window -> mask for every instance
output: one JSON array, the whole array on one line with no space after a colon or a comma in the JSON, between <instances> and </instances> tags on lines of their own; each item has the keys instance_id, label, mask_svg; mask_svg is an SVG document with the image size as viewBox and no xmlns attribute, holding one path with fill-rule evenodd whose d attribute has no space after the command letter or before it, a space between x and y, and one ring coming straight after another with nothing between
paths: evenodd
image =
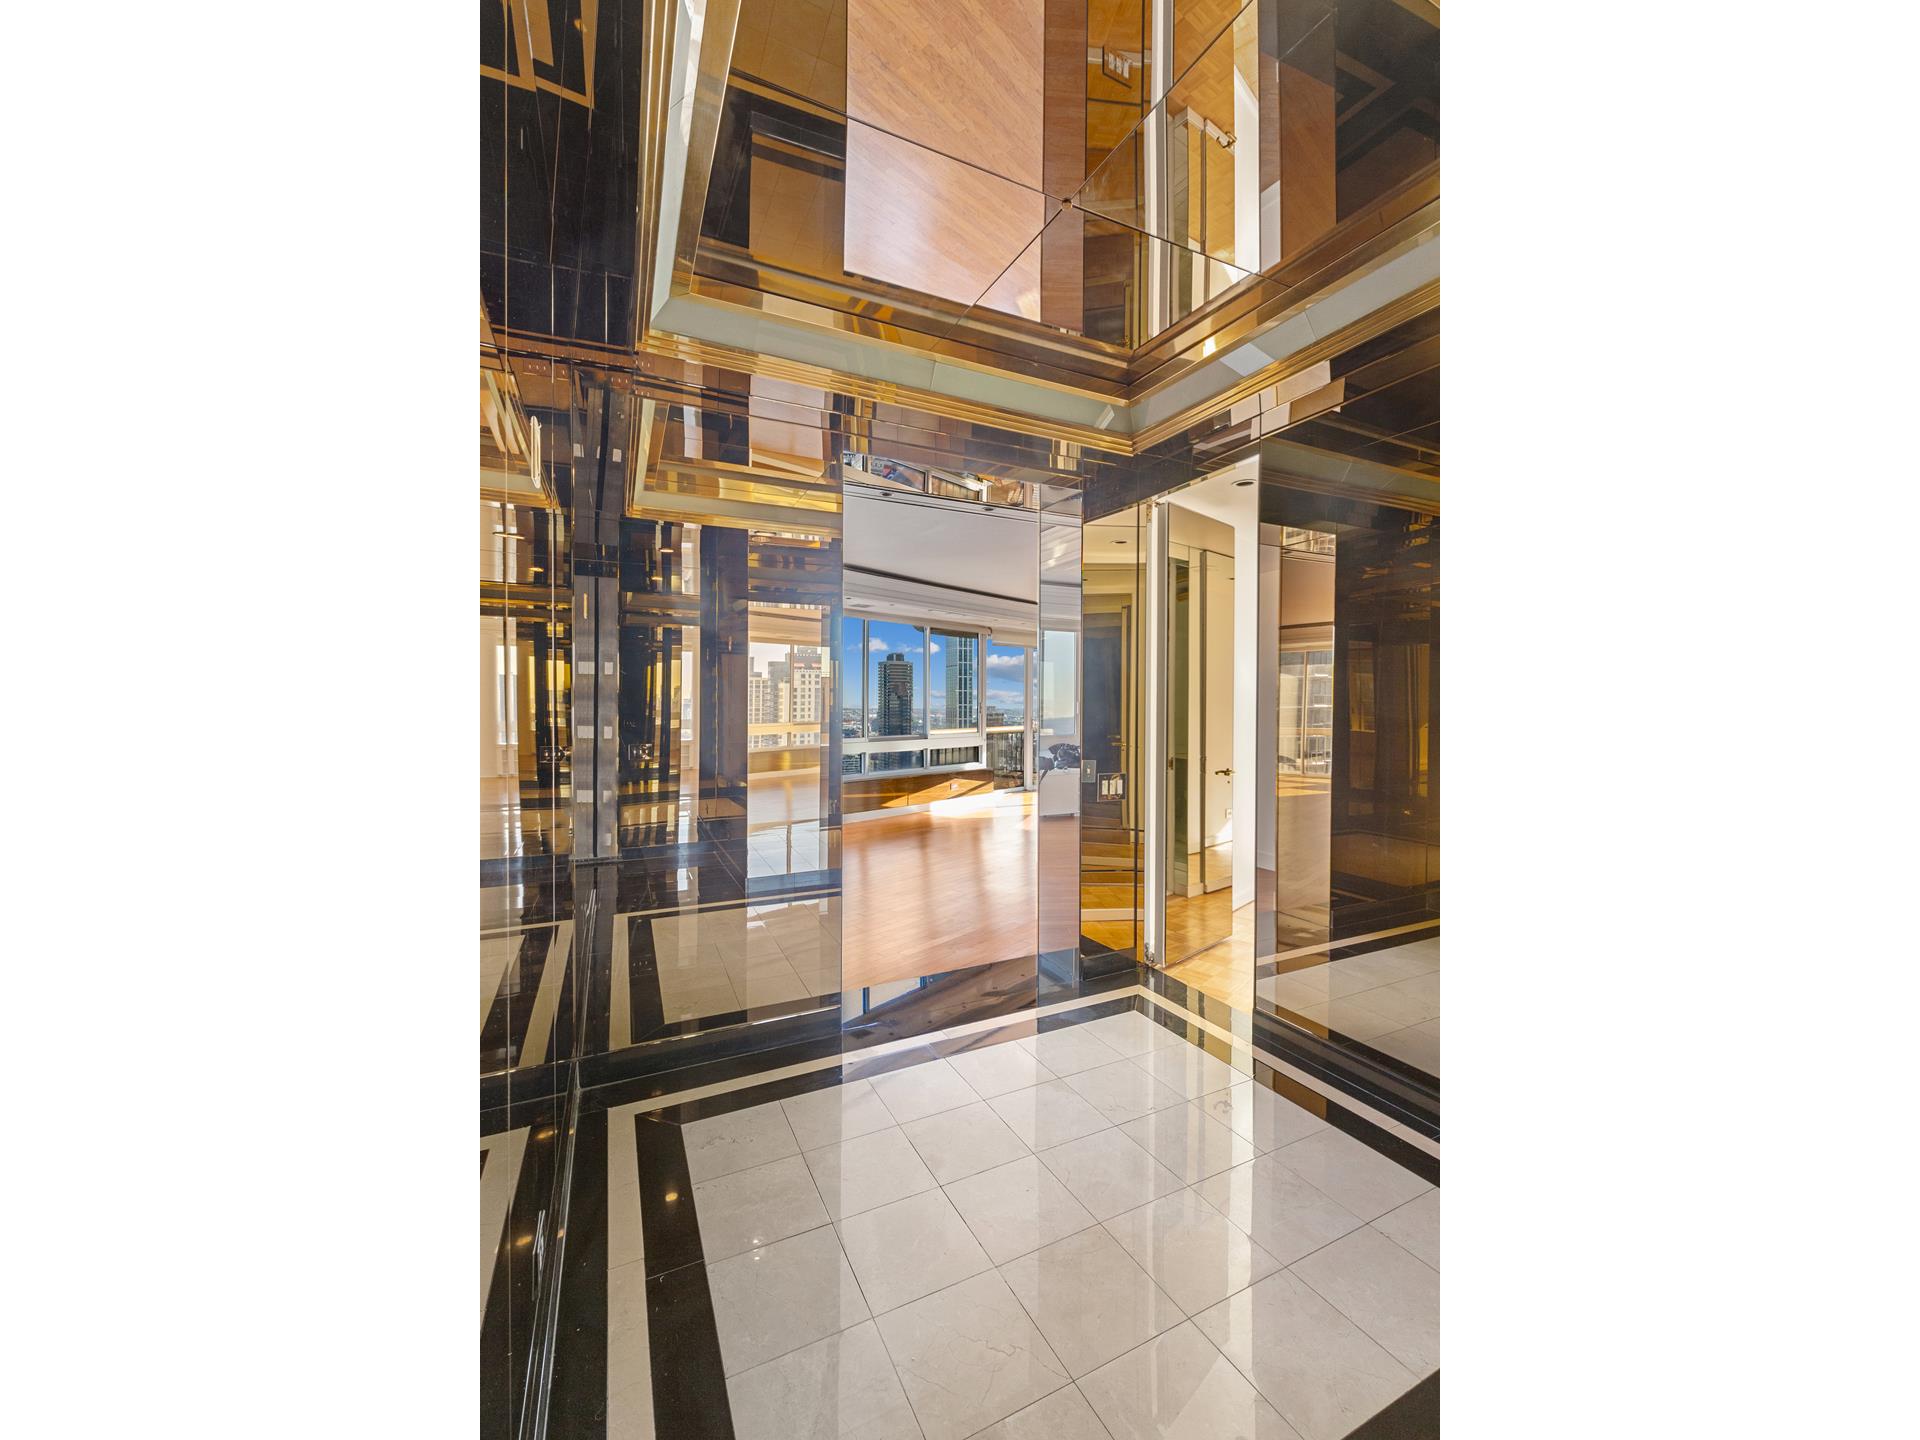
<instances>
[{"instance_id":1,"label":"window","mask_svg":"<svg viewBox=\"0 0 1920 1440\"><path fill-rule=\"evenodd\" d=\"M1024 727L1026 719L1026 688L1027 647L997 644L989 641L987 648L985 699L985 726L989 731Z\"/></svg>"},{"instance_id":2,"label":"window","mask_svg":"<svg viewBox=\"0 0 1920 1440\"><path fill-rule=\"evenodd\" d=\"M978 634L932 630L929 639L928 697L928 724L930 731L976 731L979 727L979 682L978 665L980 638Z\"/></svg>"},{"instance_id":3,"label":"window","mask_svg":"<svg viewBox=\"0 0 1920 1440\"><path fill-rule=\"evenodd\" d=\"M866 734L871 738L911 736L925 733L925 633L919 627L892 622L872 621L867 624L868 679L866 701Z\"/></svg>"},{"instance_id":4,"label":"window","mask_svg":"<svg viewBox=\"0 0 1920 1440\"><path fill-rule=\"evenodd\" d=\"M920 750L904 751L872 752L865 757L867 773L875 773L926 769L926 752Z\"/></svg>"},{"instance_id":5,"label":"window","mask_svg":"<svg viewBox=\"0 0 1920 1440\"><path fill-rule=\"evenodd\" d=\"M846 617L842 620L837 701L843 738L856 738L864 734L862 688L864 672L864 622L854 617Z\"/></svg>"},{"instance_id":6,"label":"window","mask_svg":"<svg viewBox=\"0 0 1920 1440\"><path fill-rule=\"evenodd\" d=\"M936 748L929 751L927 757L928 768L936 768L979 764L981 756L980 746L972 745Z\"/></svg>"}]
</instances>

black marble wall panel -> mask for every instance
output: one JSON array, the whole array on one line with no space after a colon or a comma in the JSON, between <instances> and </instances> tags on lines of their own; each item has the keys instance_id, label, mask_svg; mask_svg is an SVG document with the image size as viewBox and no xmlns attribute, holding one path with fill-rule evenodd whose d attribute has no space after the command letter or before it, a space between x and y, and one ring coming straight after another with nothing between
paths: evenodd
<instances>
[{"instance_id":1,"label":"black marble wall panel","mask_svg":"<svg viewBox=\"0 0 1920 1440\"><path fill-rule=\"evenodd\" d=\"M1332 939L1439 914L1439 518L1361 498L1262 483L1261 522L1335 534L1334 709L1330 828Z\"/></svg>"},{"instance_id":2,"label":"black marble wall panel","mask_svg":"<svg viewBox=\"0 0 1920 1440\"><path fill-rule=\"evenodd\" d=\"M481 4L480 167L481 295L494 324L520 332L622 347L633 340L636 252L634 218L638 205L645 42L646 0L604 0L590 7L573 0L527 0L527 4Z\"/></svg>"},{"instance_id":3,"label":"black marble wall panel","mask_svg":"<svg viewBox=\"0 0 1920 1440\"><path fill-rule=\"evenodd\" d=\"M699 718L700 814L698 832L701 839L737 847L744 875L748 793L748 534L743 530L703 525L700 534L700 603Z\"/></svg>"},{"instance_id":4,"label":"black marble wall panel","mask_svg":"<svg viewBox=\"0 0 1920 1440\"><path fill-rule=\"evenodd\" d=\"M1440 721L1439 520L1381 507L1374 525L1340 533L1336 550L1335 647L1331 843L1334 939L1439 914Z\"/></svg>"}]
</instances>

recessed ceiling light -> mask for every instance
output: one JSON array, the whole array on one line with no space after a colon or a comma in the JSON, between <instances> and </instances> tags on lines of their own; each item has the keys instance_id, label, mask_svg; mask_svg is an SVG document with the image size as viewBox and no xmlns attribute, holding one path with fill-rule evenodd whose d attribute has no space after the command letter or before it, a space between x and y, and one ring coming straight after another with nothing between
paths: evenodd
<instances>
[{"instance_id":1,"label":"recessed ceiling light","mask_svg":"<svg viewBox=\"0 0 1920 1440\"><path fill-rule=\"evenodd\" d=\"M1233 482L1236 487L1243 487L1252 485L1254 481L1250 479L1243 479Z\"/></svg>"}]
</instances>

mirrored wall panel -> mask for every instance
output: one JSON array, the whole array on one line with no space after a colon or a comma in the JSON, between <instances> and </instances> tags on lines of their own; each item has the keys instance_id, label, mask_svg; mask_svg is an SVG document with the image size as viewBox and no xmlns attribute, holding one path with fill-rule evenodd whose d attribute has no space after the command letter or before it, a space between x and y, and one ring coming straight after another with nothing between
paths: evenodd
<instances>
[{"instance_id":1,"label":"mirrored wall panel","mask_svg":"<svg viewBox=\"0 0 1920 1440\"><path fill-rule=\"evenodd\" d=\"M1384 505L1346 501L1271 487L1263 498L1263 538L1277 557L1277 665L1273 698L1274 956L1260 963L1255 1001L1263 1010L1430 1087L1439 1073L1439 526L1437 518Z\"/></svg>"},{"instance_id":2,"label":"mirrored wall panel","mask_svg":"<svg viewBox=\"0 0 1920 1440\"><path fill-rule=\"evenodd\" d=\"M1039 620L1041 522L1033 486L852 451L842 458L846 537L836 705L846 918L844 937L845 1018L900 1015L912 1006L954 1014L1022 987L1030 1000L1037 943L1037 767L1047 762L1034 744L1048 714Z\"/></svg>"}]
</instances>

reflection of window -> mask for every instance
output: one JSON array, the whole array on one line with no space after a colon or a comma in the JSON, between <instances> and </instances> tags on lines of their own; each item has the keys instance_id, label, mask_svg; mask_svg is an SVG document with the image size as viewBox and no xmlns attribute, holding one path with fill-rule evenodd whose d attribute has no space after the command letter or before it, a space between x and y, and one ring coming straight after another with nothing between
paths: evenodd
<instances>
[{"instance_id":1,"label":"reflection of window","mask_svg":"<svg viewBox=\"0 0 1920 1440\"><path fill-rule=\"evenodd\" d=\"M1309 776L1331 775L1332 680L1332 651L1324 649L1283 651L1280 658L1278 694L1279 704L1277 737L1278 763L1281 773Z\"/></svg>"},{"instance_id":2,"label":"reflection of window","mask_svg":"<svg viewBox=\"0 0 1920 1440\"><path fill-rule=\"evenodd\" d=\"M985 716L985 726L990 731L1024 726L1026 718L1026 686L1027 648L989 642L987 646Z\"/></svg>"},{"instance_id":3,"label":"reflection of window","mask_svg":"<svg viewBox=\"0 0 1920 1440\"><path fill-rule=\"evenodd\" d=\"M928 726L930 731L975 730L979 727L978 651L980 637L976 634L932 630L929 635L928 668Z\"/></svg>"},{"instance_id":4,"label":"reflection of window","mask_svg":"<svg viewBox=\"0 0 1920 1440\"><path fill-rule=\"evenodd\" d=\"M822 723L827 712L832 663L819 645L783 644L751 639L749 646L747 693L748 745L750 750L818 748L824 741Z\"/></svg>"}]
</instances>

